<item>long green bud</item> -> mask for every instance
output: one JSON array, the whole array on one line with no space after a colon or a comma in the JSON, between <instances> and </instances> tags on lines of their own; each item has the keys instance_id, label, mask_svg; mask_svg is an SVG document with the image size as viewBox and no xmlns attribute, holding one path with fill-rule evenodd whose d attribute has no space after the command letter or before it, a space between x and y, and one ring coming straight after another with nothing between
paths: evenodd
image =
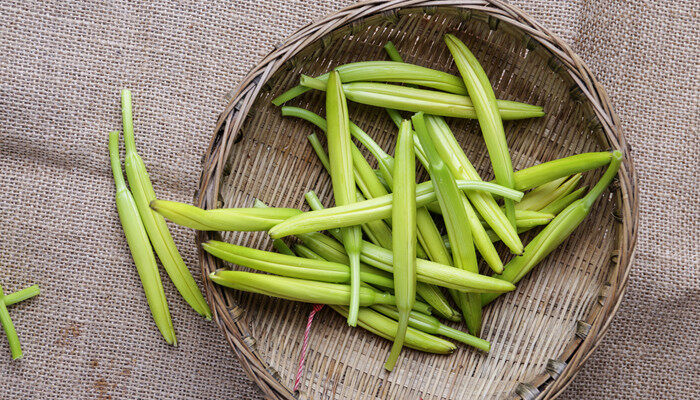
<instances>
[{"instance_id":1,"label":"long green bud","mask_svg":"<svg viewBox=\"0 0 700 400\"><path fill-rule=\"evenodd\" d=\"M557 185L553 190L543 190L535 192L534 190L526 194L520 202L516 204L516 209L525 210L540 210L556 199L567 195L573 191L580 181L583 176L579 173L564 181L561 185ZM557 182L560 180L556 180L553 182Z\"/></svg>"},{"instance_id":2,"label":"long green bud","mask_svg":"<svg viewBox=\"0 0 700 400\"><path fill-rule=\"evenodd\" d=\"M138 273L143 286L147 302L156 325L168 344L176 346L177 342L167 302L153 251L133 196L127 188L124 179L119 158L118 132L110 132L109 137L109 152L112 170L116 187L116 203L120 221Z\"/></svg>"},{"instance_id":3,"label":"long green bud","mask_svg":"<svg viewBox=\"0 0 700 400\"><path fill-rule=\"evenodd\" d=\"M486 352L490 352L490 343L485 340L442 324L437 318L417 312L411 310L408 323L410 327L417 329L423 332L435 335L441 335L458 341ZM398 311L395 307L384 305L375 305L370 307L390 318L394 319L398 319Z\"/></svg>"},{"instance_id":4,"label":"long green bud","mask_svg":"<svg viewBox=\"0 0 700 400\"><path fill-rule=\"evenodd\" d=\"M466 200L462 200L463 194L458 190L455 180L448 167L440 157L433 143L422 113L418 113L412 118L416 133L427 158L428 163L427 167L433 182L438 201L442 210L449 239L451 244L453 261L455 267L478 274L478 267L474 245L465 206ZM459 304L469 331L474 335L479 335L481 328L481 314L480 294L452 293Z\"/></svg>"},{"instance_id":5,"label":"long green bud","mask_svg":"<svg viewBox=\"0 0 700 400\"><path fill-rule=\"evenodd\" d=\"M522 210L515 210L516 222L516 227L520 228L537 226L547 224L555 215L548 213L544 213L540 211ZM444 214L440 206L437 202L433 202L426 207L432 212L438 214ZM486 222L478 216L474 216L480 224L485 224Z\"/></svg>"},{"instance_id":6,"label":"long green bud","mask_svg":"<svg viewBox=\"0 0 700 400\"><path fill-rule=\"evenodd\" d=\"M553 214L554 215L558 214L572 203L582 197L587 189L587 185L574 191L567 195L553 201L545 207L540 210L540 212Z\"/></svg>"},{"instance_id":7,"label":"long green bud","mask_svg":"<svg viewBox=\"0 0 700 400\"><path fill-rule=\"evenodd\" d=\"M410 327L408 327L404 343L407 347L424 352L440 354L449 354L455 351L456 347L453 343ZM358 315L358 325L363 328L374 334L389 340L394 340L398 324L396 321L368 308L360 308ZM346 318L349 310L345 307L337 306L331 306L331 308Z\"/></svg>"},{"instance_id":8,"label":"long green bud","mask_svg":"<svg viewBox=\"0 0 700 400\"><path fill-rule=\"evenodd\" d=\"M450 93L466 95L466 90L462 81L459 77L440 71L420 66L391 61L366 61L342 65L335 68L340 75L341 80L345 83L361 81L392 82L423 86ZM271 101L278 106L310 90L310 88L299 85L289 90ZM326 85L330 73L326 73L315 78Z\"/></svg>"},{"instance_id":9,"label":"long green bud","mask_svg":"<svg viewBox=\"0 0 700 400\"><path fill-rule=\"evenodd\" d=\"M295 244L294 247L294 252L301 257L314 260L326 260L318 254L314 252L309 248L303 245L299 244ZM348 274L348 279L349 277L349 272Z\"/></svg>"},{"instance_id":10,"label":"long green bud","mask_svg":"<svg viewBox=\"0 0 700 400\"><path fill-rule=\"evenodd\" d=\"M434 310L438 314L449 320L460 320L460 316L449 304L447 300L437 287L425 283L419 282L416 287L416 291ZM302 240L311 242L322 256L322 258L341 263L348 263L347 257L343 252L342 246L330 238L316 232L309 234L301 234ZM323 206L312 190L305 194L306 199L312 210L318 210L323 209ZM336 228L328 231L337 238L339 238L339 233ZM439 233L435 227L435 235L440 239ZM307 239L310 236L317 240ZM367 265L361 262L361 267ZM393 289L393 279L391 288ZM425 257L418 256L420 259ZM419 208L417 211L423 210ZM433 226L432 219L430 219Z\"/></svg>"},{"instance_id":11,"label":"long green bud","mask_svg":"<svg viewBox=\"0 0 700 400\"><path fill-rule=\"evenodd\" d=\"M417 207L416 214L417 236L419 247L424 249L428 258L433 261L447 265L452 265L452 259L441 239L439 231L426 207ZM460 320L460 313L451 307L443 294L436 286L418 282L416 289L419 295L434 307L435 313L449 320L454 321ZM383 156L379 150L372 151L377 146L374 142L365 138L358 138L378 160L380 169L387 181L392 182L391 172L394 169L384 166ZM384 47L391 60L400 63L404 62L400 54L392 42L388 41ZM415 155L424 166L428 165L425 155L416 136L412 134L413 138ZM394 123L400 128L403 120L399 112L386 107L386 111ZM486 250L483 257L489 261L494 260ZM497 265L503 267L496 253ZM459 85L463 85L460 79ZM471 206L465 203L465 207Z\"/></svg>"},{"instance_id":12,"label":"long green bud","mask_svg":"<svg viewBox=\"0 0 700 400\"><path fill-rule=\"evenodd\" d=\"M353 164L349 126L348 109L339 74L334 70L330 75L327 84L326 106L327 136L328 142L330 171L335 201L337 205L341 206L355 203L357 199L356 192L356 185L353 174ZM359 256L361 245L361 230L359 226L348 226L343 229L343 243L350 259L351 279L352 292L348 320L349 326L356 326L359 303L359 290L361 283L360 275Z\"/></svg>"},{"instance_id":13,"label":"long green bud","mask_svg":"<svg viewBox=\"0 0 700 400\"><path fill-rule=\"evenodd\" d=\"M486 231L479 221L478 216L463 193L461 199L466 212L474 243L479 252L490 267L496 272L502 271L503 265L501 260ZM419 232L419 240L423 247L432 247L428 253L431 260L447 265L452 265L452 261L444 246L438 245L440 241L439 234L435 234L436 228L432 219L426 208L420 208L417 215ZM426 168L428 168L428 162L417 135L414 131L414 145L417 157ZM386 111L395 123L400 116L395 110L387 109ZM488 194L474 191L469 194L479 199ZM442 121L442 117L425 116L426 124L430 124L432 119L438 119ZM509 226L503 215L504 224L507 230ZM441 129L440 125L433 124L434 129ZM476 180L481 180L474 170L474 176ZM434 202L435 207L439 210L439 204ZM497 209L497 204L493 201L493 207Z\"/></svg>"},{"instance_id":14,"label":"long green bud","mask_svg":"<svg viewBox=\"0 0 700 400\"><path fill-rule=\"evenodd\" d=\"M476 113L471 99L467 96L403 86L370 82L355 82L341 85L347 99L362 104L412 112L423 112L439 116L476 119ZM497 100L499 112L503 120L513 120L537 117L545 115L541 107L505 100ZM301 85L320 90L326 90L323 82L307 76L301 75Z\"/></svg>"},{"instance_id":15,"label":"long green bud","mask_svg":"<svg viewBox=\"0 0 700 400\"><path fill-rule=\"evenodd\" d=\"M609 164L612 157L612 152L593 152L591 153L584 153L550 161L546 162L515 172L515 189L523 191L537 187L560 178L577 174L601 167Z\"/></svg>"},{"instance_id":16,"label":"long green bud","mask_svg":"<svg viewBox=\"0 0 700 400\"><path fill-rule=\"evenodd\" d=\"M560 187L569 177L562 177L534 188L523 196L523 199L519 203L532 196L539 196L543 195L548 194ZM542 207L537 208L533 207L521 207L521 209L529 209L538 210Z\"/></svg>"},{"instance_id":17,"label":"long green bud","mask_svg":"<svg viewBox=\"0 0 700 400\"><path fill-rule=\"evenodd\" d=\"M209 278L217 284L238 290L262 294L269 296L295 301L318 304L346 305L350 304L351 289L349 285L315 281L309 280L239 271L228 271L222 270L210 274ZM359 289L359 301L362 306L377 304L395 304L395 297L385 292L381 292L362 285Z\"/></svg>"},{"instance_id":18,"label":"long green bud","mask_svg":"<svg viewBox=\"0 0 700 400\"><path fill-rule=\"evenodd\" d=\"M32 285L32 286L10 294L5 295L3 299L4 303L8 307L40 294L40 290L38 285Z\"/></svg>"},{"instance_id":19,"label":"long green bud","mask_svg":"<svg viewBox=\"0 0 700 400\"><path fill-rule=\"evenodd\" d=\"M205 210L189 204L156 199L150 202L150 207L159 214L171 221L179 225L203 231L265 231L285 220L293 216L302 214L301 210L290 208L229 208Z\"/></svg>"},{"instance_id":20,"label":"long green bud","mask_svg":"<svg viewBox=\"0 0 700 400\"><path fill-rule=\"evenodd\" d=\"M279 239L274 239L273 242L273 248L279 252L281 254L293 256L295 254L294 253L291 249L283 240Z\"/></svg>"},{"instance_id":21,"label":"long green bud","mask_svg":"<svg viewBox=\"0 0 700 400\"><path fill-rule=\"evenodd\" d=\"M447 299L437 286L417 281L416 286L416 294L432 307L433 311L433 314L450 321L457 322L461 320L461 313L452 307Z\"/></svg>"},{"instance_id":22,"label":"long green bud","mask_svg":"<svg viewBox=\"0 0 700 400\"><path fill-rule=\"evenodd\" d=\"M0 287L0 324L2 325L7 338L13 360L21 358L23 356L20 343L19 338L6 306L4 298L4 294L1 284Z\"/></svg>"},{"instance_id":23,"label":"long green bud","mask_svg":"<svg viewBox=\"0 0 700 400\"><path fill-rule=\"evenodd\" d=\"M328 229L353 226L379 219L385 219L391 217L392 203L392 195L388 195L343 206L338 206L321 210L307 212L290 218L268 230L271 237L276 238L303 233L314 232ZM496 193L504 197L520 200L522 193L490 183L479 181L456 181L457 187L462 190L475 190ZM421 207L433 202L437 199L431 182L424 182L416 186L416 206Z\"/></svg>"},{"instance_id":24,"label":"long green bud","mask_svg":"<svg viewBox=\"0 0 700 400\"><path fill-rule=\"evenodd\" d=\"M288 277L333 283L350 283L350 270L346 256L345 261L337 262L305 258L265 251L218 241L211 240L202 244L203 249L214 256L231 263L264 272ZM387 289L393 289L392 275L385 272L361 263L360 268L361 278L364 282Z\"/></svg>"},{"instance_id":25,"label":"long green bud","mask_svg":"<svg viewBox=\"0 0 700 400\"><path fill-rule=\"evenodd\" d=\"M416 290L416 248L417 244L416 231L415 159L410 121L403 121L399 131L395 153L395 165L393 173L392 209L393 231L394 287L398 312L398 326L393 345L384 367L389 371L393 370L403 345L408 325L409 314L415 300Z\"/></svg>"},{"instance_id":26,"label":"long green bud","mask_svg":"<svg viewBox=\"0 0 700 400\"><path fill-rule=\"evenodd\" d=\"M623 157L621 152L614 151L608 168L596 185L592 188L586 196L581 199L577 200L567 207L552 220L525 248L523 255L514 258L506 265L503 274L493 276L505 281L516 283L566 239L570 236L590 212L592 205L608 186L617 174ZM488 294L482 296L482 304L486 305L498 296Z\"/></svg>"},{"instance_id":27,"label":"long green bud","mask_svg":"<svg viewBox=\"0 0 700 400\"><path fill-rule=\"evenodd\" d=\"M545 225L551 221L555 216L555 215L538 211L522 210L516 210L515 214L516 216L516 228L531 228L537 226Z\"/></svg>"},{"instance_id":28,"label":"long green bud","mask_svg":"<svg viewBox=\"0 0 700 400\"><path fill-rule=\"evenodd\" d=\"M466 292L505 292L513 290L514 286L495 278L473 273L424 259L416 259L416 275L418 281ZM368 242L364 241L362 245L361 260L367 264L393 274L393 256L392 252ZM308 234L297 235L308 247L326 259L331 259L344 249L335 240L317 232Z\"/></svg>"},{"instance_id":29,"label":"long green bud","mask_svg":"<svg viewBox=\"0 0 700 400\"><path fill-rule=\"evenodd\" d=\"M207 319L211 319L212 313L207 303L177 249L163 217L152 210L149 205L156 197L144 163L136 151L133 128L131 95L130 91L125 89L122 93L122 108L124 139L126 151L125 162L125 169L128 181L140 216L149 238L158 257L173 283L183 297L194 310Z\"/></svg>"},{"instance_id":30,"label":"long green bud","mask_svg":"<svg viewBox=\"0 0 700 400\"><path fill-rule=\"evenodd\" d=\"M432 116L426 116L425 120L432 140L440 156L450 169L453 175L457 179L481 180L480 176L467 157L443 118ZM515 229L494 199L490 194L476 191L465 193L476 210L499 236L513 253L518 254L522 252L523 245Z\"/></svg>"},{"instance_id":31,"label":"long green bud","mask_svg":"<svg viewBox=\"0 0 700 400\"><path fill-rule=\"evenodd\" d=\"M465 44L453 35L447 33L445 41L454 59L472 101L488 152L497 182L503 186L515 188L514 173L501 117L493 89L483 68ZM515 226L515 212L514 202L506 199L505 204L506 215L514 228Z\"/></svg>"}]
</instances>

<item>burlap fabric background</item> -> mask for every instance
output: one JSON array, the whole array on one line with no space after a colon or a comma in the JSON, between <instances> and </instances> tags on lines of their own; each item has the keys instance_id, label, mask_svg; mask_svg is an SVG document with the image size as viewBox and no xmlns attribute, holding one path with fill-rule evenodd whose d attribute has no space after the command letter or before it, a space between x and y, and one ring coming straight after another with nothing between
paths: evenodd
<instances>
[{"instance_id":1,"label":"burlap fabric background","mask_svg":"<svg viewBox=\"0 0 700 400\"><path fill-rule=\"evenodd\" d=\"M227 93L272 46L301 26L351 2L345 1L254 1L147 3L12 1L0 2L0 249L0 281L9 292L38 282L42 296L10 308L25 351L25 359L11 363L4 335L0 336L0 399L13 398L260 398L257 390L244 375L217 327L195 316L167 282L166 289L180 343L179 348L167 348L154 327L117 218L106 147L108 130L120 129L119 88L130 87L134 91L137 141L160 197L190 202L200 171L200 160ZM631 143L640 179L641 217L637 257L626 296L608 335L564 397L570 399L646 398L691 399L700 398L698 260L699 213L698 58L698 2L549 1L515 1L571 44L607 87ZM175 228L175 238L186 260L199 279L192 231Z\"/></svg>"}]
</instances>

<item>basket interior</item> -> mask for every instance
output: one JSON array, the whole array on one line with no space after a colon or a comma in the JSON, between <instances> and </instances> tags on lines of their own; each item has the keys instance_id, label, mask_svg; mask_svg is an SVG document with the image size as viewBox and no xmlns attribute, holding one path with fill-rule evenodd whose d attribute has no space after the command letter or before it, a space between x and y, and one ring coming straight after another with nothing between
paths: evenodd
<instances>
[{"instance_id":1,"label":"basket interior","mask_svg":"<svg viewBox=\"0 0 700 400\"><path fill-rule=\"evenodd\" d=\"M387 59L382 47L388 39L394 42L406 61L458 74L442 38L445 33L454 33L466 43L483 65L499 98L543 105L547 114L544 118L504 123L515 169L582 152L609 149L591 108L581 97L565 69L544 49L536 45L523 33L504 23L496 24L484 15L438 8L431 14L403 10L399 16L375 16L331 33L324 39L309 45L271 78L252 107L227 162L220 192L223 207L249 207L256 197L270 205L305 208L303 193L313 189L328 206L332 203L331 181L305 138L317 130L306 122L282 116L269 100L296 84L301 73L316 76L346 62ZM489 355L463 346L450 356L431 355L405 349L393 374L382 369L391 343L366 332L348 327L344 319L327 308L317 315L311 331L300 398L367 399L402 398L411 399L504 398L512 394L518 382L528 382L543 374L549 359L559 359L575 337L577 321L588 318L610 272L609 257L615 245L614 198L608 194L597 202L592 212L574 234L519 283L517 290L498 299L484 310L483 336L493 344ZM310 305L225 290L228 303L240 307L252 338L249 343L287 387L292 387ZM350 103L350 118L392 154L397 130L383 110ZM493 177L486 150L476 121L447 119L456 137L484 180ZM271 241L262 233L225 233L228 242L271 250ZM288 103L324 115L324 95L313 90ZM602 170L585 173L584 184L592 184L602 175ZM498 246L505 261L511 257L503 245ZM526 244L532 234L523 237ZM463 329L461 323L451 325Z\"/></svg>"}]
</instances>

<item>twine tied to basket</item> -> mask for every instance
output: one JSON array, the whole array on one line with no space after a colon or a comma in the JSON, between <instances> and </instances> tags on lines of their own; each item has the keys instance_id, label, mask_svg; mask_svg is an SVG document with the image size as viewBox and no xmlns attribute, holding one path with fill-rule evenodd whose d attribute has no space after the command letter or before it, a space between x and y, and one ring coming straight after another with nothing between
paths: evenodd
<instances>
[{"instance_id":1,"label":"twine tied to basket","mask_svg":"<svg viewBox=\"0 0 700 400\"><path fill-rule=\"evenodd\" d=\"M300 354L298 367L293 388L294 392L298 392L299 388L304 364L305 360L307 347L308 343L308 338L310 330L315 314L321 310L325 306L322 304L315 304L312 310L309 314L303 340Z\"/></svg>"}]
</instances>

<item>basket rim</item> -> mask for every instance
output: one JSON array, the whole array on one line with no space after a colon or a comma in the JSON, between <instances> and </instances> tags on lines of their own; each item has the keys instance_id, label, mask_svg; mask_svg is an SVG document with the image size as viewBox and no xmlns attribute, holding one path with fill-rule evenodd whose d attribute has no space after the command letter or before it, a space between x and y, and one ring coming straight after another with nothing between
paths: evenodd
<instances>
[{"instance_id":1,"label":"basket rim","mask_svg":"<svg viewBox=\"0 0 700 400\"><path fill-rule=\"evenodd\" d=\"M625 157L617 179L617 202L620 208L615 217L619 224L618 250L614 250L610 261L611 275L586 321L578 321L576 336L565 348L559 360L550 359L545 370L529 382L521 382L516 388L516 394L525 399L555 399L563 392L604 337L625 293L632 264L634 260L638 228L638 181L631 154L631 148L625 139L620 121L611 104L608 95L587 66L567 43L519 8L499 0L367 0L349 6L302 27L279 44L254 67L249 72L229 97L230 101L218 118L213 135L203 157L200 181L193 202L202 208L216 208L218 201L222 174L233 145L240 139L240 128L257 96L267 80L289 60L310 44L339 28L376 14L385 14L389 18L394 17L403 9L421 9L425 12L433 12L438 8L452 8L479 11L522 30L560 61L592 107L611 147L622 151ZM267 399L296 399L295 393L285 386L251 346L251 337L244 321L238 320L243 310L236 307L228 309L224 301L223 291L207 279L203 279L207 301L212 307L214 320L221 329L248 376L259 386ZM217 260L201 250L200 244L212 238L214 233L198 231L196 239L203 278L217 267Z\"/></svg>"}]
</instances>

